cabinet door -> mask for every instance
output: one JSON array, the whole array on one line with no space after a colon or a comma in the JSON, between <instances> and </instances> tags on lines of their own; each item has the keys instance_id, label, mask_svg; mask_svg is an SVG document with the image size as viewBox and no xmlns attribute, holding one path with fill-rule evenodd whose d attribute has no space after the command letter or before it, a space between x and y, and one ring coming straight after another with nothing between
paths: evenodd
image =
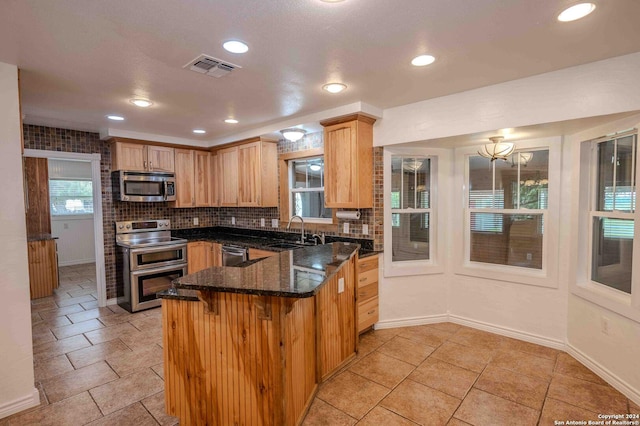
<instances>
[{"instance_id":1,"label":"cabinet door","mask_svg":"<svg viewBox=\"0 0 640 426\"><path fill-rule=\"evenodd\" d=\"M26 157L24 160L25 197L26 205L26 227L28 236L51 233L50 201L49 196L48 165L48 160L45 158L38 158Z\"/></svg>"},{"instance_id":2,"label":"cabinet door","mask_svg":"<svg viewBox=\"0 0 640 426\"><path fill-rule=\"evenodd\" d=\"M209 152L199 151L194 151L194 160L195 168L194 166L195 204L196 207L206 207L211 206L211 165Z\"/></svg>"},{"instance_id":3,"label":"cabinet door","mask_svg":"<svg viewBox=\"0 0 640 426\"><path fill-rule=\"evenodd\" d=\"M211 262L211 266L222 266L222 245L218 243L212 243L211 246L211 251L212 255Z\"/></svg>"},{"instance_id":4,"label":"cabinet door","mask_svg":"<svg viewBox=\"0 0 640 426\"><path fill-rule=\"evenodd\" d=\"M210 251L211 243L206 242L202 241L196 242L191 242L187 244L187 250L188 272L190 274L194 273L207 268L208 260Z\"/></svg>"},{"instance_id":5,"label":"cabinet door","mask_svg":"<svg viewBox=\"0 0 640 426\"><path fill-rule=\"evenodd\" d=\"M357 208L357 202L357 132L356 121L325 127L324 140L325 170L325 206L331 208Z\"/></svg>"},{"instance_id":6,"label":"cabinet door","mask_svg":"<svg viewBox=\"0 0 640 426\"><path fill-rule=\"evenodd\" d=\"M195 204L194 185L194 152L191 150L179 149L175 149L175 166L176 188L176 200L173 207L191 207Z\"/></svg>"},{"instance_id":7,"label":"cabinet door","mask_svg":"<svg viewBox=\"0 0 640 426\"><path fill-rule=\"evenodd\" d=\"M147 169L147 163L146 146L141 144L117 142L115 146L113 170L144 171Z\"/></svg>"},{"instance_id":8,"label":"cabinet door","mask_svg":"<svg viewBox=\"0 0 640 426\"><path fill-rule=\"evenodd\" d=\"M209 178L210 186L210 205L217 208L220 204L220 189L219 170L218 157L217 153L212 153L210 156L210 180Z\"/></svg>"},{"instance_id":9,"label":"cabinet door","mask_svg":"<svg viewBox=\"0 0 640 426\"><path fill-rule=\"evenodd\" d=\"M255 142L238 147L238 206L243 206L247 207L260 205L261 185L261 142Z\"/></svg>"},{"instance_id":10,"label":"cabinet door","mask_svg":"<svg viewBox=\"0 0 640 426\"><path fill-rule=\"evenodd\" d=\"M173 172L175 171L174 164L174 149L165 147L157 146L151 146L151 145L147 147L147 151L148 169L151 171L158 171Z\"/></svg>"},{"instance_id":11,"label":"cabinet door","mask_svg":"<svg viewBox=\"0 0 640 426\"><path fill-rule=\"evenodd\" d=\"M253 260L277 255L280 253L271 251L258 249L254 248L249 248L249 260Z\"/></svg>"},{"instance_id":12,"label":"cabinet door","mask_svg":"<svg viewBox=\"0 0 640 426\"><path fill-rule=\"evenodd\" d=\"M233 147L220 150L218 153L219 161L218 163L220 167L218 175L220 183L220 206L238 206L238 147Z\"/></svg>"}]
</instances>

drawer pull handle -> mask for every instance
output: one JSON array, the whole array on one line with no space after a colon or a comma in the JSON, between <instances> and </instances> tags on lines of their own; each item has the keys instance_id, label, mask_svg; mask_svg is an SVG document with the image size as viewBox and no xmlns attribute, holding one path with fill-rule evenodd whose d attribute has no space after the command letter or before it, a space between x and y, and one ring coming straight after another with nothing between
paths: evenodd
<instances>
[{"instance_id":1,"label":"drawer pull handle","mask_svg":"<svg viewBox=\"0 0 640 426\"><path fill-rule=\"evenodd\" d=\"M363 277L365 278L362 278L358 281L362 282L367 280L367 277Z\"/></svg>"},{"instance_id":2,"label":"drawer pull handle","mask_svg":"<svg viewBox=\"0 0 640 426\"><path fill-rule=\"evenodd\" d=\"M370 315L374 313L376 311L374 310L376 309L372 310L368 312L367 311L367 315Z\"/></svg>"}]
</instances>

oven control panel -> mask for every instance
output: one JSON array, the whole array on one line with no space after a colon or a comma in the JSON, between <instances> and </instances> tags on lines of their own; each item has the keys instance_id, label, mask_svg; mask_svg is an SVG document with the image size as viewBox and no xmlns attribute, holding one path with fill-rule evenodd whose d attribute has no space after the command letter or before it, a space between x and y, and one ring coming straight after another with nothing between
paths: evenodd
<instances>
[{"instance_id":1,"label":"oven control panel","mask_svg":"<svg viewBox=\"0 0 640 426\"><path fill-rule=\"evenodd\" d=\"M115 223L116 233L118 234L122 233L145 232L153 231L158 230L170 230L171 228L169 219L163 219L161 220L131 221L124 221Z\"/></svg>"}]
</instances>

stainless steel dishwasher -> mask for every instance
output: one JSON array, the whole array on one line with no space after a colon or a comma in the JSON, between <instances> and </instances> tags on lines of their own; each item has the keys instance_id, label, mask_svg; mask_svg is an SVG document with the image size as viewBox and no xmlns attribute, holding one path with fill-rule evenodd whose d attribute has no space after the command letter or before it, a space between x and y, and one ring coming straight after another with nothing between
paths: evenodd
<instances>
[{"instance_id":1,"label":"stainless steel dishwasher","mask_svg":"<svg viewBox=\"0 0 640 426\"><path fill-rule=\"evenodd\" d=\"M239 264L248 260L247 249L242 247L229 245L222 245L222 266L233 266Z\"/></svg>"}]
</instances>

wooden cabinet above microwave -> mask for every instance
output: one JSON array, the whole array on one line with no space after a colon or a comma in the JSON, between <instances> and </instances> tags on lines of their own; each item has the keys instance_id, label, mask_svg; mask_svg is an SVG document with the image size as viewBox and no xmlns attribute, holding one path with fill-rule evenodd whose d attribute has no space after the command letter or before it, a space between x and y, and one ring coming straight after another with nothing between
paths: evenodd
<instances>
[{"instance_id":1,"label":"wooden cabinet above microwave","mask_svg":"<svg viewBox=\"0 0 640 426\"><path fill-rule=\"evenodd\" d=\"M162 146L149 145L133 142L124 142L117 139L112 139L112 170L141 171L150 171L171 172L175 172L174 161L174 148Z\"/></svg>"}]
</instances>

